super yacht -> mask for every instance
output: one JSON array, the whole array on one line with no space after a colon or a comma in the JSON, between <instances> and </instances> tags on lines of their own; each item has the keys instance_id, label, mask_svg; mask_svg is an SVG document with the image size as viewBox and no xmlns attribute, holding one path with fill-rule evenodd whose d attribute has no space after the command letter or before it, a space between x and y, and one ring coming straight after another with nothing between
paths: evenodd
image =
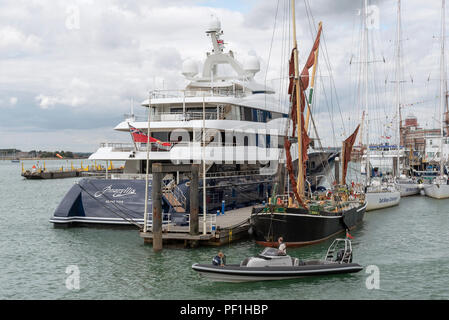
<instances>
[{"instance_id":1,"label":"super yacht","mask_svg":"<svg viewBox=\"0 0 449 320\"><path fill-rule=\"evenodd\" d=\"M189 175L176 170L176 164L206 163L205 169L200 172L200 193L203 193L203 180L206 181L206 206L209 213L219 210L227 210L260 203L270 196L277 170L278 161L283 158L282 152L288 117L288 107L281 104L274 90L256 82L254 77L260 70L260 63L256 56L248 56L243 63L238 61L231 50L226 52L220 20L213 16L205 32L211 41L212 50L208 52L201 71L194 60L188 59L183 62L182 73L188 82L184 90L153 90L141 105L147 113L143 118L130 114L114 128L133 140L129 143L102 143L99 149L88 159L99 161L124 161L124 173L112 174L103 178L83 178L72 186L55 211L50 221L56 225L79 224L116 224L120 225L139 224L143 222L145 200L147 151L151 170L151 163L173 164L173 171L164 176L162 204L165 219L187 224L189 203ZM297 154L292 154L293 160L297 160ZM335 156L326 152L325 157ZM151 180L147 186L151 191ZM200 200L200 211L204 206Z\"/></svg>"}]
</instances>

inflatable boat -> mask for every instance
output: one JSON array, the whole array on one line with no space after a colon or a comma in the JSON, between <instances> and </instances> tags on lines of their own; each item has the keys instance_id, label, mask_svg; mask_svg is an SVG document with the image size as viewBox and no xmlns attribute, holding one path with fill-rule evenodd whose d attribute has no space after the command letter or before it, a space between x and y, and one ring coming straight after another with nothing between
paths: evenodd
<instances>
[{"instance_id":1,"label":"inflatable boat","mask_svg":"<svg viewBox=\"0 0 449 320\"><path fill-rule=\"evenodd\" d=\"M311 260L303 261L299 259L285 255L280 254L279 249L267 247L257 256L247 258L239 264L232 264L221 266L206 264L193 264L192 269L198 272L200 275L213 281L230 282L239 282L290 279L297 278L326 275L348 273L354 273L363 270L363 267L356 263L352 263L352 246L350 240L346 239L336 239L327 250L324 260Z\"/></svg>"}]
</instances>

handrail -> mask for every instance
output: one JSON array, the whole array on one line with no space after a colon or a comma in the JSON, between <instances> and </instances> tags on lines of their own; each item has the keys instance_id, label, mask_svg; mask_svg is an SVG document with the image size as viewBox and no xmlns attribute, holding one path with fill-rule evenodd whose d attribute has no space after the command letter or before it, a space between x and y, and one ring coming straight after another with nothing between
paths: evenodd
<instances>
[{"instance_id":1,"label":"handrail","mask_svg":"<svg viewBox=\"0 0 449 320\"><path fill-rule=\"evenodd\" d=\"M187 111L185 112L151 112L150 117L151 121L155 122L166 121L180 121L203 120L203 112L197 111ZM221 120L225 119L225 112L218 112L220 113L215 112L207 111L204 116L206 120ZM134 115L131 120L135 122L148 122L148 117L146 116ZM131 115L128 114L124 114L124 119L129 120Z\"/></svg>"},{"instance_id":2,"label":"handrail","mask_svg":"<svg viewBox=\"0 0 449 320\"><path fill-rule=\"evenodd\" d=\"M234 176L238 176L251 175L258 174L261 172L258 170L250 170L246 171L238 171L218 172L206 173L206 177L223 177Z\"/></svg>"},{"instance_id":3,"label":"handrail","mask_svg":"<svg viewBox=\"0 0 449 320\"><path fill-rule=\"evenodd\" d=\"M208 90L155 90L151 92L151 98L154 99L166 98L201 97L205 96L206 97L222 96L225 97L241 97L246 95L245 91L236 88L235 90L233 89L215 88Z\"/></svg>"}]
</instances>

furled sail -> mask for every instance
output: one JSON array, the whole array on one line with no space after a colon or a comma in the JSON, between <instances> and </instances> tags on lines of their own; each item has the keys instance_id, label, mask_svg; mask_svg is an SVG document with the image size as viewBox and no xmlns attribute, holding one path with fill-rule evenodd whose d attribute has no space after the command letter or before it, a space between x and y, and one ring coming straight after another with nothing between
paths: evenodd
<instances>
[{"instance_id":1,"label":"furled sail","mask_svg":"<svg viewBox=\"0 0 449 320\"><path fill-rule=\"evenodd\" d=\"M350 163L353 146L356 140L357 135L360 125L361 124L359 124L351 136L350 136L344 141L343 146L343 151L342 149L343 155L343 159L342 180L342 184L346 184L346 178L348 163Z\"/></svg>"},{"instance_id":2,"label":"furled sail","mask_svg":"<svg viewBox=\"0 0 449 320\"><path fill-rule=\"evenodd\" d=\"M306 104L304 91L306 90L309 84L309 69L314 65L316 52L319 46L322 27L320 23L316 39L305 65L300 75L300 81L296 81L295 76L295 63L294 58L296 47L292 50L289 66L289 80L290 78L288 93L290 95L291 107L290 117L293 124L292 137L294 137L296 132L296 127L300 126L302 141L302 159L298 159L298 162L302 160L304 171L297 174L301 174L305 177L306 172L305 168L306 168L305 164L308 158L307 154L307 150L310 143L310 139L304 127L304 111ZM290 149L291 143L286 137L284 145L286 152L286 165L288 170L293 192L298 203L305 207L305 205L302 200L297 189L297 184L295 180ZM297 90L299 90L300 99L298 108L297 94ZM296 112L300 112L300 124L297 123L298 116Z\"/></svg>"}]
</instances>

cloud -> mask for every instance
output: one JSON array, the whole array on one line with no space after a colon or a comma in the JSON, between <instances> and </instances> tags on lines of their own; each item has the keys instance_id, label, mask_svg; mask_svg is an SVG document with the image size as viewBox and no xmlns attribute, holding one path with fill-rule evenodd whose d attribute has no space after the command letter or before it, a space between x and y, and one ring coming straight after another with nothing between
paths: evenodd
<instances>
[{"instance_id":1,"label":"cloud","mask_svg":"<svg viewBox=\"0 0 449 320\"><path fill-rule=\"evenodd\" d=\"M112 129L129 109L133 98L136 114L145 110L136 106L147 97L149 91L156 88L182 89L186 82L181 73L182 61L189 58L202 63L211 47L210 40L204 32L212 12L220 18L227 50L231 49L239 61L243 62L248 54L257 55L261 64L261 70L256 76L257 81L272 86L285 98L285 89L286 65L291 45L291 35L288 31L289 1L280 1L276 17L277 0L248 1L241 5L238 1L178 0L125 1L111 0L98 1L74 0L69 3L46 0L0 0L3 4L0 13L0 104L3 109L2 120L4 128L25 128L34 132L43 132L39 138L28 137L37 144L56 135L55 128L70 130L75 136L78 129L96 134L104 129L104 137L114 133ZM324 32L320 52L319 75L317 79L316 120L326 142L331 144L345 132L349 133L360 119L362 107L358 86L360 79L358 72L360 43L359 34L360 16L356 14L363 1L341 0L307 0L314 17L310 22L302 0L297 3L297 34L301 66L309 52L315 32L313 24L323 20ZM424 3L419 0L403 1L403 52L404 78L413 78L415 82L403 84L404 105L423 100L431 101L407 107L403 114L413 113L421 115L420 122L432 125L438 89L438 41L440 10L438 1ZM394 86L387 81L394 80L394 39L396 19L396 4L392 1L370 1L379 7L380 29L373 31L374 60L386 59L386 63L375 63L372 71L378 82L377 93L370 94L373 109L372 116L378 118L387 113L391 116L394 112ZM67 23L76 11L68 9L77 7L79 14L79 28L68 28ZM68 144L87 147L79 141L67 139ZM334 83L330 82L328 63L331 67ZM8 141L3 139L2 145L8 148ZM125 141L130 135L121 135Z\"/></svg>"},{"instance_id":2,"label":"cloud","mask_svg":"<svg viewBox=\"0 0 449 320\"><path fill-rule=\"evenodd\" d=\"M14 56L24 54L29 54L36 53L40 50L41 44L41 39L35 35L31 34L25 34L19 30L11 26L0 26L0 56Z\"/></svg>"},{"instance_id":3,"label":"cloud","mask_svg":"<svg viewBox=\"0 0 449 320\"><path fill-rule=\"evenodd\" d=\"M61 93L57 96L49 96L42 93L35 97L35 99L38 103L40 108L45 109L58 105L65 105L73 107L81 106L85 104L89 97L93 97L94 93L91 89L89 83L78 78L73 78L67 87L61 90Z\"/></svg>"}]
</instances>

